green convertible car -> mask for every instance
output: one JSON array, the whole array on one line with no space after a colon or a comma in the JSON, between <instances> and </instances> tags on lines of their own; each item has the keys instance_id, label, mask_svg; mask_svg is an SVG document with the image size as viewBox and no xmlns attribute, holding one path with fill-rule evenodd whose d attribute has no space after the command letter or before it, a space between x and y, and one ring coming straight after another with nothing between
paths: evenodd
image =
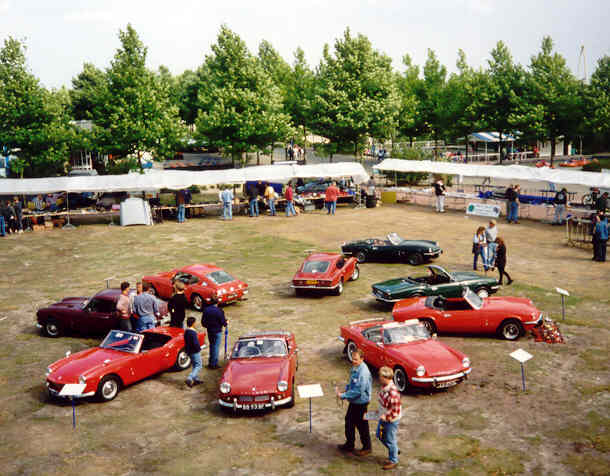
<instances>
[{"instance_id":1,"label":"green convertible car","mask_svg":"<svg viewBox=\"0 0 610 476\"><path fill-rule=\"evenodd\" d=\"M457 272L451 273L436 265L428 266L429 271L427 276L399 278L377 283L372 285L373 296L379 301L386 302L396 302L402 299L419 296L439 295L446 297L461 297L463 288L468 287L482 298L487 297L498 290L500 286L495 278L482 276L473 272Z\"/></svg>"}]
</instances>

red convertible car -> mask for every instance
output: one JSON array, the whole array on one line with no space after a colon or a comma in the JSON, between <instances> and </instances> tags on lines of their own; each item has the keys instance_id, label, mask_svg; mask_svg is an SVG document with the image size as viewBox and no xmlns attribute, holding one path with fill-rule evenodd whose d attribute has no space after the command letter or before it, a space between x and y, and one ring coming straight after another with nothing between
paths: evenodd
<instances>
[{"instance_id":1,"label":"red convertible car","mask_svg":"<svg viewBox=\"0 0 610 476\"><path fill-rule=\"evenodd\" d=\"M42 308L37 311L37 326L43 334L49 337L57 337L63 334L76 333L91 335L106 335L110 330L119 328L119 316L116 310L116 304L121 291L115 288L109 288L99 292L92 297L68 297L48 307ZM161 325L170 321L166 302L159 301L159 308L161 316L157 321L157 325Z\"/></svg>"},{"instance_id":2,"label":"red convertible car","mask_svg":"<svg viewBox=\"0 0 610 476\"><path fill-rule=\"evenodd\" d=\"M359 276L359 269L356 258L352 257L346 259L343 255L334 253L314 253L307 257L293 278L291 287L295 289L295 294L300 295L306 291L311 291L320 290L331 291L336 295L341 295L344 287L344 283L349 280L357 280Z\"/></svg>"},{"instance_id":3,"label":"red convertible car","mask_svg":"<svg viewBox=\"0 0 610 476\"><path fill-rule=\"evenodd\" d=\"M204 300L214 296L218 299L219 304L228 304L232 302L245 299L248 292L248 285L244 282L234 278L222 269L211 264L194 264L182 268L143 277L141 281L150 283L159 297L169 299L173 293L173 283L177 280L181 281L186 285L185 295L195 310L202 311Z\"/></svg>"},{"instance_id":4,"label":"red convertible car","mask_svg":"<svg viewBox=\"0 0 610 476\"><path fill-rule=\"evenodd\" d=\"M98 347L92 348L70 355L50 365L47 369L46 383L50 396L58 397L64 385L80 383L86 385L80 397L95 396L102 401L109 401L115 398L120 389L173 367L179 370L186 370L190 365L190 358L184 350L184 331L178 328L161 327L147 330L139 334L117 330L112 330ZM205 331L198 334L199 341L203 346L205 339Z\"/></svg>"},{"instance_id":5,"label":"red convertible car","mask_svg":"<svg viewBox=\"0 0 610 476\"><path fill-rule=\"evenodd\" d=\"M591 163L591 160L582 157L580 158L573 158L559 164L560 167L568 167L572 168L577 167L581 167L590 163Z\"/></svg>"},{"instance_id":6,"label":"red convertible car","mask_svg":"<svg viewBox=\"0 0 610 476\"><path fill-rule=\"evenodd\" d=\"M298 365L296 341L294 336L291 332L281 331L264 331L251 333L240 337L233 348L229 362L224 371L220 381L218 399L220 406L225 410L253 410L274 409L279 406L293 407L295 402L295 375Z\"/></svg>"},{"instance_id":7,"label":"red convertible car","mask_svg":"<svg viewBox=\"0 0 610 476\"><path fill-rule=\"evenodd\" d=\"M401 323L379 318L353 322L340 328L341 335L339 339L345 344L344 351L350 363L355 349L360 347L365 353L364 361L376 368L387 366L394 370L394 381L399 391L404 392L411 386L429 388L448 388L456 385L466 378L471 371L470 360L466 355L431 337L426 327L416 319Z\"/></svg>"},{"instance_id":8,"label":"red convertible car","mask_svg":"<svg viewBox=\"0 0 610 476\"><path fill-rule=\"evenodd\" d=\"M543 313L534 306L530 299L515 297L490 297L483 299L466 287L461 298L445 298L438 296L431 296L423 298L411 298L400 301L395 304L392 313L395 321L403 321L411 319L419 319L428 329L432 333L437 332L479 334L495 334L507 340L515 340L532 328L541 324L543 319Z\"/></svg>"}]
</instances>

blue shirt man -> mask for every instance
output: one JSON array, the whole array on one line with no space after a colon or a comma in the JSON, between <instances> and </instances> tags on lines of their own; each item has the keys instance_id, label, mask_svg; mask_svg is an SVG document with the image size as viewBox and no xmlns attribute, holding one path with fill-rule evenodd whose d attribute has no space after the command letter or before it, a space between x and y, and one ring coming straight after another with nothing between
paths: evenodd
<instances>
[{"instance_id":1,"label":"blue shirt man","mask_svg":"<svg viewBox=\"0 0 610 476\"><path fill-rule=\"evenodd\" d=\"M342 393L336 388L336 393L339 398L350 401L345 418L345 431L346 443L337 446L341 451L352 452L360 456L365 456L371 452L371 441L368 421L364 419L370 401L372 390L372 380L370 372L367 366L364 362L364 355L362 350L358 349L351 352L352 368L350 372L349 382ZM355 429L357 428L363 446L361 450L354 451L355 445Z\"/></svg>"},{"instance_id":2,"label":"blue shirt man","mask_svg":"<svg viewBox=\"0 0 610 476\"><path fill-rule=\"evenodd\" d=\"M233 193L231 189L226 188L220 192L219 196L221 201L223 205L223 218L226 220L232 220L232 203L234 198Z\"/></svg>"},{"instance_id":3,"label":"blue shirt man","mask_svg":"<svg viewBox=\"0 0 610 476\"><path fill-rule=\"evenodd\" d=\"M136 332L140 332L143 330L155 327L155 315L159 314L159 309L157 299L149 293L150 287L150 283L145 283L143 287L144 292L134 297L133 306L134 313L139 317L136 320Z\"/></svg>"},{"instance_id":4,"label":"blue shirt man","mask_svg":"<svg viewBox=\"0 0 610 476\"><path fill-rule=\"evenodd\" d=\"M594 255L593 260L601 262L606 262L606 253L608 237L608 222L606 216L601 216L599 220L596 224L594 230L594 238L593 242L594 246Z\"/></svg>"},{"instance_id":5,"label":"blue shirt man","mask_svg":"<svg viewBox=\"0 0 610 476\"><path fill-rule=\"evenodd\" d=\"M208 368L213 369L219 368L218 361L220 346L222 339L222 328L227 326L228 324L223 310L218 307L217 304L216 299L210 297L202 311L202 326L207 329L208 338L210 346Z\"/></svg>"}]
</instances>

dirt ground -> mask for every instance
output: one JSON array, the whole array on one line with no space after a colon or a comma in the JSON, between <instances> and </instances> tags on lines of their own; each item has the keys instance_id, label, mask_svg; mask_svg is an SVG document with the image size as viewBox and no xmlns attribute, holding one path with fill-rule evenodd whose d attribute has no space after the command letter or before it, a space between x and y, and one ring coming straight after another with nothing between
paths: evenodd
<instances>
[{"instance_id":1,"label":"dirt ground","mask_svg":"<svg viewBox=\"0 0 610 476\"><path fill-rule=\"evenodd\" d=\"M81 226L72 231L56 230L0 239L0 328L3 336L0 357L0 472L4 474L95 475L182 474L261 474L284 475L381 473L380 464L387 456L384 446L374 441L373 455L363 458L344 456L335 449L343 440L343 418L345 409L333 397L333 385L343 385L350 369L337 338L339 326L358 319L390 315L370 297L370 285L387 278L423 273L426 268L397 264L364 263L359 281L347 283L343 296L295 297L288 284L308 250L339 251L342 241L383 235L394 231L407 238L437 239L445 252L436 262L452 271L472 268L471 239L476 227L485 221L451 211L442 215L416 205L396 205L367 209L339 207L334 218L318 212L294 217L236 217L231 223L212 218L193 219L182 225L170 222L152 227ZM410 392L402 398L404 416L399 427L400 464L393 474L607 474L610 466L610 386L608 359L610 300L610 264L591 262L591 252L565 245L565 229L524 220L518 225L499 224L499 233L508 245L508 271L516 282L501 289L499 295L526 296L560 324L566 344L535 343L530 336L511 343L491 337L440 336L442 340L466 353L474 363L471 378L456 387L440 392ZM226 416L217 409L216 391L221 371L202 370L204 383L190 390L184 384L185 373L169 372L124 389L113 402L102 404L86 400L77 404L77 428L72 430L72 407L46 399L43 371L68 350L77 351L98 344L100 338L74 336L51 339L40 336L34 326L36 309L66 296L91 295L105 286L103 279L113 277L113 284L196 262L213 262L250 284L250 300L224 308L230 322L230 340L252 329L286 329L295 332L301 353L297 384L321 383L326 396L313 400L313 432L309 433L308 402L298 399L295 408L247 416ZM519 364L508 355L519 347L535 355L526 365L527 391L522 391ZM554 287L570 290L565 321L561 321L561 302ZM374 376L374 395L380 386Z\"/></svg>"}]
</instances>

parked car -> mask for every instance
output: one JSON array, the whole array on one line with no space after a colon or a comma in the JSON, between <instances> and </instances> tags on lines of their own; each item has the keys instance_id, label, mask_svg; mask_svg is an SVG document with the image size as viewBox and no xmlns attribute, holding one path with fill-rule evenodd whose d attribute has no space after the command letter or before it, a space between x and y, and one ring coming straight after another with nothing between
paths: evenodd
<instances>
[{"instance_id":1,"label":"parked car","mask_svg":"<svg viewBox=\"0 0 610 476\"><path fill-rule=\"evenodd\" d=\"M393 318L397 321L404 321L418 318L428 328L429 332L477 334L495 334L499 337L508 340L516 340L526 332L541 324L543 320L543 313L533 305L532 301L526 298L514 297L491 297L483 299L466 287L461 298L444 298L440 296L435 296L405 299L396 303L392 312Z\"/></svg>"},{"instance_id":2,"label":"parked car","mask_svg":"<svg viewBox=\"0 0 610 476\"><path fill-rule=\"evenodd\" d=\"M46 337L58 337L65 334L76 333L88 335L106 335L110 330L119 328L119 315L116 309L116 304L121 292L119 288L106 288L91 297L68 297L47 307L42 308L37 311L37 326ZM157 319L156 325L162 325L169 322L170 318L167 307L167 303L159 300L160 315Z\"/></svg>"},{"instance_id":3,"label":"parked car","mask_svg":"<svg viewBox=\"0 0 610 476\"><path fill-rule=\"evenodd\" d=\"M436 389L452 387L464 380L471 371L470 359L461 352L432 337L425 326L417 320L409 320L401 323L382 319L370 319L362 321L357 321L341 327L339 339L345 344L344 352L348 360L352 362L352 353L358 348L363 350L367 364L376 368L387 366L394 370L394 381L399 391L404 392L411 386Z\"/></svg>"},{"instance_id":4,"label":"parked car","mask_svg":"<svg viewBox=\"0 0 610 476\"><path fill-rule=\"evenodd\" d=\"M221 408L225 410L252 410L275 409L280 406L291 407L295 404L295 376L298 366L298 362L296 341L293 333L284 331L251 332L240 337L233 348L229 362L225 368L219 384L218 399Z\"/></svg>"},{"instance_id":5,"label":"parked car","mask_svg":"<svg viewBox=\"0 0 610 476\"><path fill-rule=\"evenodd\" d=\"M195 310L199 311L203 309L204 300L214 297L218 300L219 304L226 304L245 299L248 293L248 285L244 282L233 277L222 269L212 264L193 264L182 268L143 277L141 281L150 283L154 290L156 295L168 300L173 294L173 284L177 279L185 284L185 296Z\"/></svg>"},{"instance_id":6,"label":"parked car","mask_svg":"<svg viewBox=\"0 0 610 476\"><path fill-rule=\"evenodd\" d=\"M373 284L372 289L373 296L379 301L388 303L395 302L409 297L438 295L446 297L461 297L463 288L468 287L483 299L496 292L500 286L496 278L482 276L473 272L449 272L437 265L429 265L427 276L397 278Z\"/></svg>"},{"instance_id":7,"label":"parked car","mask_svg":"<svg viewBox=\"0 0 610 476\"><path fill-rule=\"evenodd\" d=\"M579 157L581 158L573 158L566 161L560 163L559 166L562 167L568 167L572 168L577 167L581 167L590 163L592 161L583 157Z\"/></svg>"},{"instance_id":8,"label":"parked car","mask_svg":"<svg viewBox=\"0 0 610 476\"><path fill-rule=\"evenodd\" d=\"M79 398L95 396L102 401L109 401L115 398L122 388L174 367L178 370L185 370L190 366L191 360L189 356L184 350L184 330L170 327L160 327L137 333L115 330L110 331L99 347L91 348L71 355L67 352L66 357L55 362L46 369L46 384L50 397L61 397L61 390L65 384L86 384ZM198 336L199 342L204 345L206 332L200 332Z\"/></svg>"},{"instance_id":9,"label":"parked car","mask_svg":"<svg viewBox=\"0 0 610 476\"><path fill-rule=\"evenodd\" d=\"M345 282L357 280L359 276L359 268L356 259L352 257L346 259L343 255L335 253L314 253L308 256L295 274L293 278L291 287L295 289L295 294L300 295L306 291L331 291L336 295L341 295L343 291Z\"/></svg>"},{"instance_id":10,"label":"parked car","mask_svg":"<svg viewBox=\"0 0 610 476\"><path fill-rule=\"evenodd\" d=\"M406 262L412 265L418 265L439 257L442 252L442 250L436 241L424 240L405 240L395 233L389 233L385 239L379 239L375 238L358 240L342 244L342 251L345 256L355 256L359 263L367 261L377 261Z\"/></svg>"}]
</instances>

